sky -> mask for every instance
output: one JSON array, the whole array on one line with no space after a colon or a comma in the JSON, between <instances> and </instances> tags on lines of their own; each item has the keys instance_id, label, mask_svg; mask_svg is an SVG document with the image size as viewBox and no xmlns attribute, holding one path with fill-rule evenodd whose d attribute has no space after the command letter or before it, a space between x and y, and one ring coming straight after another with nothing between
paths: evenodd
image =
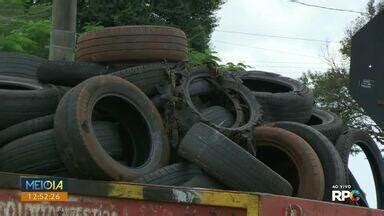
<instances>
[{"instance_id":1,"label":"sky","mask_svg":"<svg viewBox=\"0 0 384 216\"><path fill-rule=\"evenodd\" d=\"M211 46L217 53L222 62L241 62L255 69L279 73L292 78L299 78L306 70L323 71L328 67L323 58L328 43L331 56L342 59L338 52L340 46L338 42L344 38L346 28L360 15L356 13L340 12L303 6L286 0L228 0L217 13L219 20L218 26L212 35ZM362 189L366 192L368 201L371 207L376 207L376 200L374 183L365 154L360 154L350 158L349 167L359 183ZM330 7L360 11L364 11L368 0L301 0L302 2ZM290 37L313 39L323 41L318 42L254 36L248 33ZM225 31L247 33L248 34L229 33Z\"/></svg>"},{"instance_id":2,"label":"sky","mask_svg":"<svg viewBox=\"0 0 384 216\"><path fill-rule=\"evenodd\" d=\"M211 45L223 62L241 62L251 66L256 69L280 73L286 76L296 78L300 77L302 73L308 70L325 70L327 66L324 61L324 54L326 50L326 41L329 41L330 50L333 55L338 55L339 41L343 38L346 28L360 15L356 13L339 12L303 6L286 0L228 0L217 13L219 20L219 25L212 35ZM348 9L360 11L365 11L366 4L369 0L340 0L336 1L326 0L302 0L302 2L309 3L331 7ZM324 41L322 42L304 41L283 39L267 37L260 37L249 35L224 32L222 31L232 31L239 32L314 39Z\"/></svg>"}]
</instances>

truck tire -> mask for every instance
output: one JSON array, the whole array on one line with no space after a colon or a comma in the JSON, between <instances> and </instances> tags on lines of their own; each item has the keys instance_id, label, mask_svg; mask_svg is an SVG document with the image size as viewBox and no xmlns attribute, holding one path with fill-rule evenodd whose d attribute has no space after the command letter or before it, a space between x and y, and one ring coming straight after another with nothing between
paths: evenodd
<instances>
[{"instance_id":1,"label":"truck tire","mask_svg":"<svg viewBox=\"0 0 384 216\"><path fill-rule=\"evenodd\" d=\"M213 107L204 108L201 112L202 116L210 122L217 125L224 127L229 127L233 126L235 120L234 119L233 115L227 110L223 107L219 106L211 106ZM197 117L191 113L189 109L183 108L185 109L178 110L175 114L179 120L179 130L184 134L189 130L191 126L199 121L198 117Z\"/></svg>"},{"instance_id":2,"label":"truck tire","mask_svg":"<svg viewBox=\"0 0 384 216\"><path fill-rule=\"evenodd\" d=\"M181 141L178 151L179 155L197 165L207 173L215 178L219 181L232 189L246 191L268 193L291 196L292 194L292 188L289 182L287 181L271 169L235 143L213 128L203 123L197 123L192 127Z\"/></svg>"},{"instance_id":3,"label":"truck tire","mask_svg":"<svg viewBox=\"0 0 384 216\"><path fill-rule=\"evenodd\" d=\"M222 190L226 189L226 187L219 183L214 179L210 177L203 173L202 174L198 174L193 177L188 181L181 185L183 187L197 188L216 189L222 189Z\"/></svg>"},{"instance_id":4,"label":"truck tire","mask_svg":"<svg viewBox=\"0 0 384 216\"><path fill-rule=\"evenodd\" d=\"M115 72L110 75L112 75L120 77L134 84L138 87L147 95L151 97L159 93L159 89L171 83L170 75L171 71L178 70L183 67L182 64L178 64L161 62L162 63L157 63L142 65L125 69L120 71Z\"/></svg>"},{"instance_id":5,"label":"truck tire","mask_svg":"<svg viewBox=\"0 0 384 216\"><path fill-rule=\"evenodd\" d=\"M17 90L38 90L46 88L50 88L50 86L48 85L44 85L40 83L36 80L34 79L18 77L10 76L0 75L0 89Z\"/></svg>"},{"instance_id":6,"label":"truck tire","mask_svg":"<svg viewBox=\"0 0 384 216\"><path fill-rule=\"evenodd\" d=\"M336 147L344 163L345 167L348 167L349 156L351 151L352 146L356 144L361 148L367 157L371 168L375 183L377 202L377 207L380 209L384 209L384 170L383 159L380 151L376 143L372 138L369 133L359 130L355 129L351 129L344 132L338 139L336 143Z\"/></svg>"},{"instance_id":7,"label":"truck tire","mask_svg":"<svg viewBox=\"0 0 384 216\"><path fill-rule=\"evenodd\" d=\"M46 115L48 116L44 116L33 119L23 122L17 124L0 131L0 147L1 147L10 142L28 135L32 134L53 128L53 121L54 115Z\"/></svg>"},{"instance_id":8,"label":"truck tire","mask_svg":"<svg viewBox=\"0 0 384 216\"><path fill-rule=\"evenodd\" d=\"M323 200L328 201L332 201L332 185L346 185L348 182L347 174L344 165L336 148L325 136L315 129L309 126L300 123L292 122L276 122L266 125L269 126L276 127L284 129L289 131L299 136L305 140L312 148L315 152L319 158L323 169L325 180L325 191L324 195Z\"/></svg>"},{"instance_id":9,"label":"truck tire","mask_svg":"<svg viewBox=\"0 0 384 216\"><path fill-rule=\"evenodd\" d=\"M22 137L9 143L0 149L0 170L3 171L27 174L48 175L53 175L67 173L69 172L60 158L60 153L56 147L56 140L53 129L49 129ZM97 131L98 139L102 140L103 147L108 153L112 157L116 159L121 158L122 154L122 145L119 141L116 131L116 127L113 123L107 122L95 122L95 131Z\"/></svg>"},{"instance_id":10,"label":"truck tire","mask_svg":"<svg viewBox=\"0 0 384 216\"><path fill-rule=\"evenodd\" d=\"M209 73L208 69L204 68L200 68L195 70L183 81L182 88L184 99L186 104L194 115L195 115L203 122L213 127L221 132L229 135L251 130L259 121L261 119L262 113L260 104L256 101L249 89L229 77L219 80L213 79ZM214 85L223 91L228 98L233 102L233 101L230 97L235 94L239 96L243 102L242 106L248 109L248 119L244 120L241 125L237 125L233 127L225 127L222 125L218 125L211 122L207 119L202 114L194 104L192 100L191 93L189 90L191 85L200 80L207 80ZM236 107L235 103L233 103L235 107L236 115L236 122L239 118L239 114L238 112L241 107ZM239 111L243 114L242 110Z\"/></svg>"},{"instance_id":11,"label":"truck tire","mask_svg":"<svg viewBox=\"0 0 384 216\"><path fill-rule=\"evenodd\" d=\"M93 63L72 62L64 61L48 61L48 62L41 64L37 71L37 76L38 80L44 83L49 83L57 85L66 86L75 86L81 82L87 79L95 76L107 74L110 72L106 66L101 65Z\"/></svg>"},{"instance_id":12,"label":"truck tire","mask_svg":"<svg viewBox=\"0 0 384 216\"><path fill-rule=\"evenodd\" d=\"M307 124L314 128L323 134L333 143L335 143L343 131L343 122L341 118L334 113L330 111L317 108L313 109L311 117Z\"/></svg>"},{"instance_id":13,"label":"truck tire","mask_svg":"<svg viewBox=\"0 0 384 216\"><path fill-rule=\"evenodd\" d=\"M322 200L324 196L324 172L320 161L316 153L306 141L297 135L281 128L265 127L257 127L255 130L254 143L257 150L257 158L290 182L294 189L294 196L310 199ZM279 161L275 159L279 157Z\"/></svg>"},{"instance_id":14,"label":"truck tire","mask_svg":"<svg viewBox=\"0 0 384 216\"><path fill-rule=\"evenodd\" d=\"M39 117L51 114L55 112L57 105L65 91L65 90L60 88L52 87L48 88L33 90L28 89L22 90L4 89L0 89L0 100L2 104L0 107L0 129L4 129L18 123Z\"/></svg>"},{"instance_id":15,"label":"truck tire","mask_svg":"<svg viewBox=\"0 0 384 216\"><path fill-rule=\"evenodd\" d=\"M184 183L188 181L194 176L198 174L203 174L200 168L193 164L187 163L177 163L167 166L163 167L151 173L149 173L139 178L134 180L133 182L137 183L152 184L156 185L179 186L183 185Z\"/></svg>"},{"instance_id":16,"label":"truck tire","mask_svg":"<svg viewBox=\"0 0 384 216\"><path fill-rule=\"evenodd\" d=\"M36 56L25 54L20 53L4 52L0 52L0 75L12 76L17 77L27 78L36 80L36 73L38 66L46 61L46 60L42 58Z\"/></svg>"},{"instance_id":17,"label":"truck tire","mask_svg":"<svg viewBox=\"0 0 384 216\"><path fill-rule=\"evenodd\" d=\"M233 115L227 110L223 107L219 106L214 106L206 108L202 112L202 116L214 124L218 125L222 127L232 127L235 121Z\"/></svg>"},{"instance_id":18,"label":"truck tire","mask_svg":"<svg viewBox=\"0 0 384 216\"><path fill-rule=\"evenodd\" d=\"M132 61L153 62L166 60L171 62L174 61L182 61L187 59L187 40L184 32L179 29L165 26L138 26L128 26L110 27L83 34L79 38L77 50L77 60L85 62L128 62Z\"/></svg>"},{"instance_id":19,"label":"truck tire","mask_svg":"<svg viewBox=\"0 0 384 216\"><path fill-rule=\"evenodd\" d=\"M0 171L19 173L27 174L48 175L60 172L67 170L60 159L60 153L56 150L53 130L51 129L26 136L12 142L0 149L0 156L2 159L0 163Z\"/></svg>"},{"instance_id":20,"label":"truck tire","mask_svg":"<svg viewBox=\"0 0 384 216\"><path fill-rule=\"evenodd\" d=\"M291 121L305 123L310 119L311 114L314 103L314 100L312 91L299 81L276 74L257 71L245 71L243 72L239 72L237 76L242 80L243 84L251 90L254 96L263 108L263 120L267 122L284 121Z\"/></svg>"},{"instance_id":21,"label":"truck tire","mask_svg":"<svg viewBox=\"0 0 384 216\"><path fill-rule=\"evenodd\" d=\"M127 81L115 76L104 75L91 78L81 83L66 94L61 101L56 111L54 125L55 132L58 140L57 147L62 153L61 158L71 173L78 176L89 178L111 180L125 180L129 181L151 172L167 164L169 160L169 144L166 136L164 130L163 122L158 112L152 103L143 92L134 85ZM93 127L93 111L99 109L103 109L105 118L112 122L116 122L121 130L122 137L124 144L123 148L130 148L125 152L132 155L125 160L126 164L123 164L111 158L103 148L96 136Z\"/></svg>"}]
</instances>

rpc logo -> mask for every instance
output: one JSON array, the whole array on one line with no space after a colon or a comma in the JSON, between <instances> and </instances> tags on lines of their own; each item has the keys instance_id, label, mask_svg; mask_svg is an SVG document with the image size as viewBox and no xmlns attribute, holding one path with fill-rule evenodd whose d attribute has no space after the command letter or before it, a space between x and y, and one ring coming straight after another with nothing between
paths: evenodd
<instances>
[{"instance_id":1,"label":"rpc logo","mask_svg":"<svg viewBox=\"0 0 384 216\"><path fill-rule=\"evenodd\" d=\"M332 193L332 201L339 201L343 202L347 199L349 199L354 202L355 202L359 201L361 197L361 193L357 190L347 191L349 190L333 190Z\"/></svg>"}]
</instances>

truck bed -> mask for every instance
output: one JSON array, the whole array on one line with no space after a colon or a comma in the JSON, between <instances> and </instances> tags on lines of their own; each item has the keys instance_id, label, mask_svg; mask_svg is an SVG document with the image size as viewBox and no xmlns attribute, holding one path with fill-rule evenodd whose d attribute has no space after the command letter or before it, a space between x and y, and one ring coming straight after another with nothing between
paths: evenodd
<instances>
[{"instance_id":1,"label":"truck bed","mask_svg":"<svg viewBox=\"0 0 384 216\"><path fill-rule=\"evenodd\" d=\"M20 186L20 174L0 173L0 216L16 215L20 216L29 215L43 216L54 215L76 215L115 216L120 215L124 216L139 215L162 215L166 216L190 215L209 216L216 215L241 216L268 215L275 216L292 215L296 216L325 215L329 216L338 215L359 216L363 215L376 216L384 216L384 211L353 206L274 195L257 193L251 193L191 188L171 187L135 184L122 182L107 182L72 179L67 179L69 198L69 202L39 202L23 203L19 200L21 195ZM38 177L40 176L21 175L25 177Z\"/></svg>"}]
</instances>

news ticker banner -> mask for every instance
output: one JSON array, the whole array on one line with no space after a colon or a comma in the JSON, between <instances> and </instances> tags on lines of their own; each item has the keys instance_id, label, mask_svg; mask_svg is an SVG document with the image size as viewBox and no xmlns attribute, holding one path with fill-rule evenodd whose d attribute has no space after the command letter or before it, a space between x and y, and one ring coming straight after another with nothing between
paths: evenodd
<instances>
[{"instance_id":1,"label":"news ticker banner","mask_svg":"<svg viewBox=\"0 0 384 216\"><path fill-rule=\"evenodd\" d=\"M21 188L21 201L24 202L64 202L68 201L67 182L65 179L59 178L38 178L22 177L20 182Z\"/></svg>"}]
</instances>

